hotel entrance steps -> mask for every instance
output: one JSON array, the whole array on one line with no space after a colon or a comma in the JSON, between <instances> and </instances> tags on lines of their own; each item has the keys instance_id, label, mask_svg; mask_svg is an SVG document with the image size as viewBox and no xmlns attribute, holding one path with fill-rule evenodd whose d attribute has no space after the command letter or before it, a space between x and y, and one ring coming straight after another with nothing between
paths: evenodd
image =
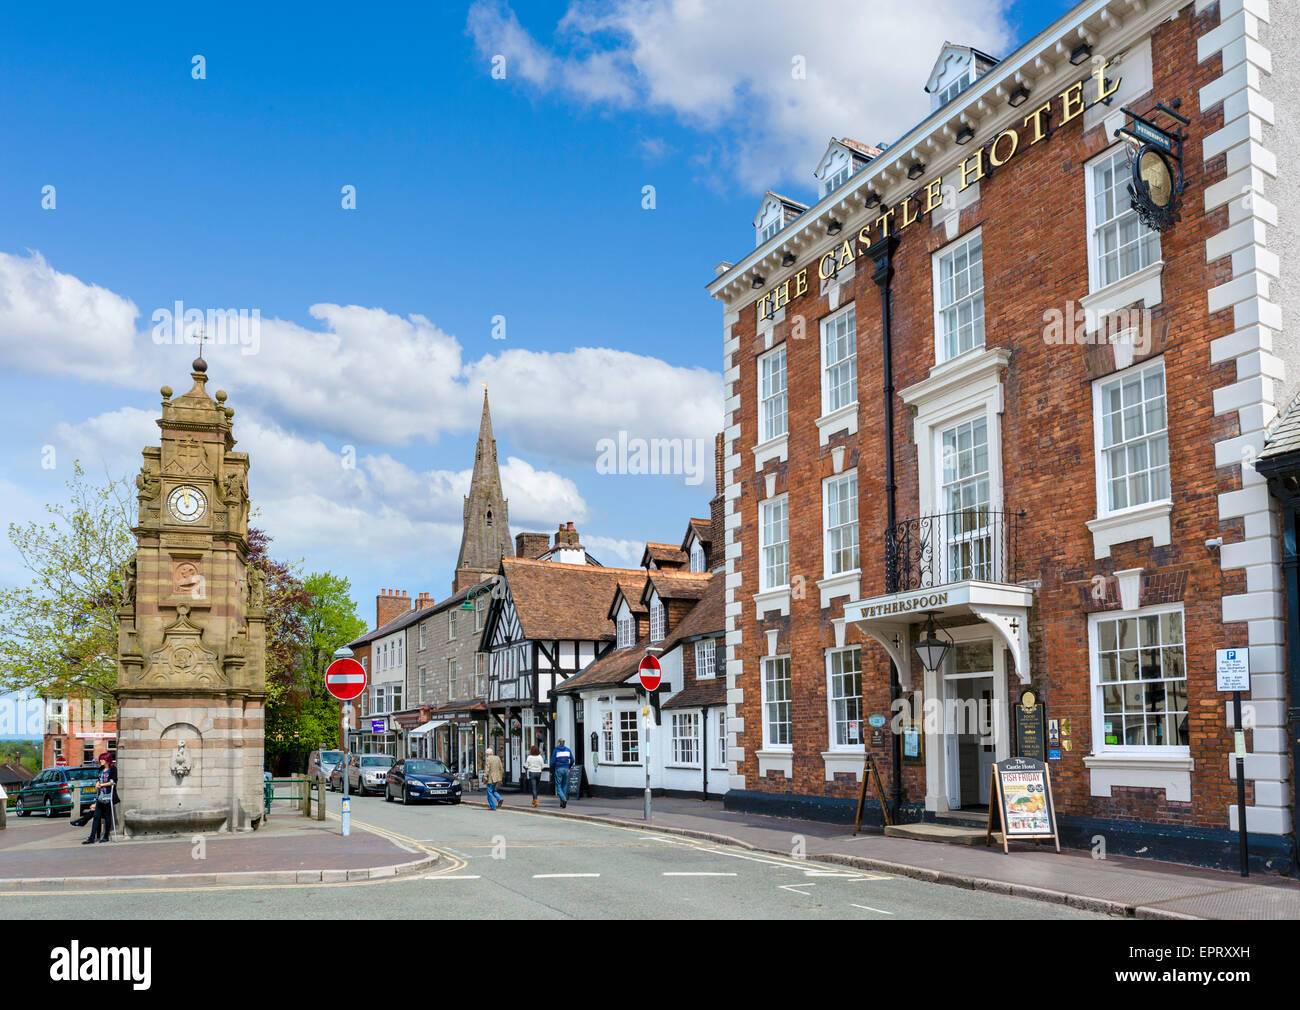
<instances>
[{"instance_id":1,"label":"hotel entrance steps","mask_svg":"<svg viewBox=\"0 0 1300 1010\"><path fill-rule=\"evenodd\" d=\"M951 811L943 817L945 822L919 822L884 827L885 836L966 846L983 845L986 839L987 812ZM993 832L993 841L1000 845L1002 840L1001 832Z\"/></svg>"}]
</instances>

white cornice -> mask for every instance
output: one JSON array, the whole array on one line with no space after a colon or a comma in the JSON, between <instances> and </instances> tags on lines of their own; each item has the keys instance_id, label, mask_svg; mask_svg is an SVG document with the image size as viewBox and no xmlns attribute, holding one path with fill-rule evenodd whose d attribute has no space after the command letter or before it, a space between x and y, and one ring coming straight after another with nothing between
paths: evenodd
<instances>
[{"instance_id":1,"label":"white cornice","mask_svg":"<svg viewBox=\"0 0 1300 1010\"><path fill-rule=\"evenodd\" d=\"M1071 66L1068 60L1071 45L1085 40L1101 53L1118 54L1180 10L1187 0L1086 0L1000 62L954 100L935 111L838 188L706 286L708 293L732 308L735 301L749 298L754 275L763 276L765 289L806 265L809 248L824 243L828 249L855 235L860 225L849 227L851 219L875 216L864 210L865 195L872 189L881 195L884 206L892 206L936 175L951 171L969 150L954 143L957 126L964 122L989 135L1011 123L1020 121L1035 100L1055 96L1053 89L1087 72L1088 68ZM1031 89L1031 101L1014 109L1007 104L1008 95L1021 82ZM926 174L916 180L907 180L908 165L919 160L927 164ZM824 232L832 217L846 224L841 235L831 240ZM792 268L781 268L781 259L789 251L799 258Z\"/></svg>"}]
</instances>

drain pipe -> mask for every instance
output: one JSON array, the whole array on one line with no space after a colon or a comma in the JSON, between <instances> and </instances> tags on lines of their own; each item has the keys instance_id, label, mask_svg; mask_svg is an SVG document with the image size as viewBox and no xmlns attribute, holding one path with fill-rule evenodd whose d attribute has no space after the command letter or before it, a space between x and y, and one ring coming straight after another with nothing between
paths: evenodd
<instances>
[{"instance_id":1,"label":"drain pipe","mask_svg":"<svg viewBox=\"0 0 1300 1010\"><path fill-rule=\"evenodd\" d=\"M888 533L886 541L886 593L898 592L898 577L895 553L894 529L896 522L896 485L894 446L894 397L890 300L890 287L894 271L893 256L899 240L894 236L885 236L866 251L876 264L872 278L879 288L881 297L883 392L886 450L885 460L886 522ZM892 817L895 823L900 823L899 812L903 801L901 735L894 732L892 744L892 776L893 780ZM891 657L890 666L891 716L902 693L898 667Z\"/></svg>"}]
</instances>

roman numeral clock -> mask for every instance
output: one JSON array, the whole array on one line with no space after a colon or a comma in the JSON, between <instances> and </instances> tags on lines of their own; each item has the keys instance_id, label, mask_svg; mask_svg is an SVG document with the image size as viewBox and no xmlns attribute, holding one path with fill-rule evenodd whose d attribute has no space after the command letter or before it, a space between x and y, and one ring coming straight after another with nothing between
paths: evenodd
<instances>
[{"instance_id":1,"label":"roman numeral clock","mask_svg":"<svg viewBox=\"0 0 1300 1010\"><path fill-rule=\"evenodd\" d=\"M123 798L121 821L128 835L182 831L237 831L257 826L263 816L262 779L265 683L264 576L248 564L248 456L235 450L233 415L224 391L206 393L207 365L200 356L193 364L193 388L179 397L163 386L159 445L144 447L138 488L137 551L125 574L126 598L118 616L119 781Z\"/></svg>"}]
</instances>

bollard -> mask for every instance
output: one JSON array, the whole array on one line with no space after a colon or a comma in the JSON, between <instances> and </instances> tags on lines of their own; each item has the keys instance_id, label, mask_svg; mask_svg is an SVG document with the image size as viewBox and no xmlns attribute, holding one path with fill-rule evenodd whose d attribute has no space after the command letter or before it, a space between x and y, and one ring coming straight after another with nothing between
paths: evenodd
<instances>
[{"instance_id":1,"label":"bollard","mask_svg":"<svg viewBox=\"0 0 1300 1010\"><path fill-rule=\"evenodd\" d=\"M325 780L323 776L319 776L317 780L317 810L316 819L323 822L326 818L325 789Z\"/></svg>"},{"instance_id":2,"label":"bollard","mask_svg":"<svg viewBox=\"0 0 1300 1010\"><path fill-rule=\"evenodd\" d=\"M0 830L4 830L7 826L7 799L0 799Z\"/></svg>"}]
</instances>

